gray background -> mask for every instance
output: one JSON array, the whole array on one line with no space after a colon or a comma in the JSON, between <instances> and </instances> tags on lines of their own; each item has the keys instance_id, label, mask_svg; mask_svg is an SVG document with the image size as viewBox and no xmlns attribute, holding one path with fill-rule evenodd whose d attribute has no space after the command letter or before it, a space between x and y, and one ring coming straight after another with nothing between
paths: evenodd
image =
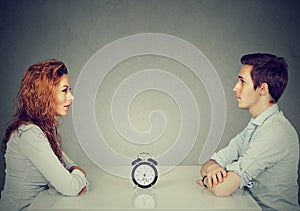
<instances>
[{"instance_id":1,"label":"gray background","mask_svg":"<svg viewBox=\"0 0 300 211\"><path fill-rule=\"evenodd\" d=\"M106 44L123 37L140 33L159 33L173 35L192 43L204 53L214 66L222 82L225 92L227 103L227 114L225 130L218 149L227 145L229 140L237 133L244 128L250 117L247 111L237 109L235 95L232 91L240 67L239 59L242 54L256 52L269 52L285 57L289 64L289 84L279 104L296 129L299 135L300 130L299 93L300 65L298 60L300 55L299 30L300 26L299 1L271 0L245 0L241 1L233 0L163 0L147 0L77 1L11 1L0 0L0 75L0 90L1 94L0 119L0 135L3 137L7 124L14 113L15 97L24 71L33 63L50 58L57 58L65 62L70 72L71 82L73 86L81 70L89 58ZM76 137L71 114L63 119L61 133L65 150L74 161L81 165L85 165L91 162L81 148L79 142ZM181 165L197 165L202 144L199 141ZM1 156L0 190L4 182L4 167L3 156Z\"/></svg>"}]
</instances>

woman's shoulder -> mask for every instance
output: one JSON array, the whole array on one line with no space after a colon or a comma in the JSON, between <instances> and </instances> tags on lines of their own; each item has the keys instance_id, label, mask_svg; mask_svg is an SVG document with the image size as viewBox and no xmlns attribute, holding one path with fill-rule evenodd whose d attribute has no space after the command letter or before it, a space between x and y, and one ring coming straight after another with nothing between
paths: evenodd
<instances>
[{"instance_id":1,"label":"woman's shoulder","mask_svg":"<svg viewBox=\"0 0 300 211\"><path fill-rule=\"evenodd\" d=\"M39 135L45 136L44 132L42 131L40 127L36 125L31 123L32 124L25 124L21 125L18 129L18 133L21 134L25 134L23 133L27 134L31 133L37 136L41 136Z\"/></svg>"}]
</instances>

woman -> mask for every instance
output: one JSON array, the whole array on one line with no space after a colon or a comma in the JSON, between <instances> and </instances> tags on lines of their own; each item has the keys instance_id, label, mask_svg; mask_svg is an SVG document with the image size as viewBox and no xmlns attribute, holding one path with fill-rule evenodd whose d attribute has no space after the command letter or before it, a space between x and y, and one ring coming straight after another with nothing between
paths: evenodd
<instances>
[{"instance_id":1,"label":"woman","mask_svg":"<svg viewBox=\"0 0 300 211\"><path fill-rule=\"evenodd\" d=\"M5 137L3 141L3 149L5 153L6 169L6 175L4 188L1 194L0 210L26 210L33 200L40 192L48 189L51 184L57 191L64 195L74 196L85 192L87 183L86 176L86 172L81 168L77 166L63 153L60 138L58 134L58 117L66 115L74 98L70 91L71 89L66 66L60 61L53 59L41 62L32 65L24 74L17 97L18 102L17 107L17 111L9 127L7 128Z\"/></svg>"}]
</instances>

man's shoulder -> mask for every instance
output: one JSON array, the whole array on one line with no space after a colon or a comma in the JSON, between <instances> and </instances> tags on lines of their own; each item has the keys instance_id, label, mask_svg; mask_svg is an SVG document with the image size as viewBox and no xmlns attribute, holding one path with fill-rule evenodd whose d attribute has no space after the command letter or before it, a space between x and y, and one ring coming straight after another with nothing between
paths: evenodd
<instances>
[{"instance_id":1,"label":"man's shoulder","mask_svg":"<svg viewBox=\"0 0 300 211\"><path fill-rule=\"evenodd\" d=\"M262 120L260 124L265 126L274 125L272 126L277 127L284 124L285 125L287 125L289 127L293 127L289 120L286 118L283 112L278 110Z\"/></svg>"},{"instance_id":2,"label":"man's shoulder","mask_svg":"<svg viewBox=\"0 0 300 211\"><path fill-rule=\"evenodd\" d=\"M291 123L284 115L282 112L277 112L271 116L264 121L259 130L262 134L269 135L275 140L276 139L284 139L297 140L298 142L298 135L295 128L294 127Z\"/></svg>"}]
</instances>

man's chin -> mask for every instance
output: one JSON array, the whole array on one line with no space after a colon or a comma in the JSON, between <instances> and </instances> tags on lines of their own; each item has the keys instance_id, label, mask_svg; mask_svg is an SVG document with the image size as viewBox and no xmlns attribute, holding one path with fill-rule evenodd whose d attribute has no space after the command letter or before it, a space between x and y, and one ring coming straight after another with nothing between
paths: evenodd
<instances>
[{"instance_id":1,"label":"man's chin","mask_svg":"<svg viewBox=\"0 0 300 211\"><path fill-rule=\"evenodd\" d=\"M242 105L243 104L238 103L238 108L242 109L246 109L248 108Z\"/></svg>"}]
</instances>

